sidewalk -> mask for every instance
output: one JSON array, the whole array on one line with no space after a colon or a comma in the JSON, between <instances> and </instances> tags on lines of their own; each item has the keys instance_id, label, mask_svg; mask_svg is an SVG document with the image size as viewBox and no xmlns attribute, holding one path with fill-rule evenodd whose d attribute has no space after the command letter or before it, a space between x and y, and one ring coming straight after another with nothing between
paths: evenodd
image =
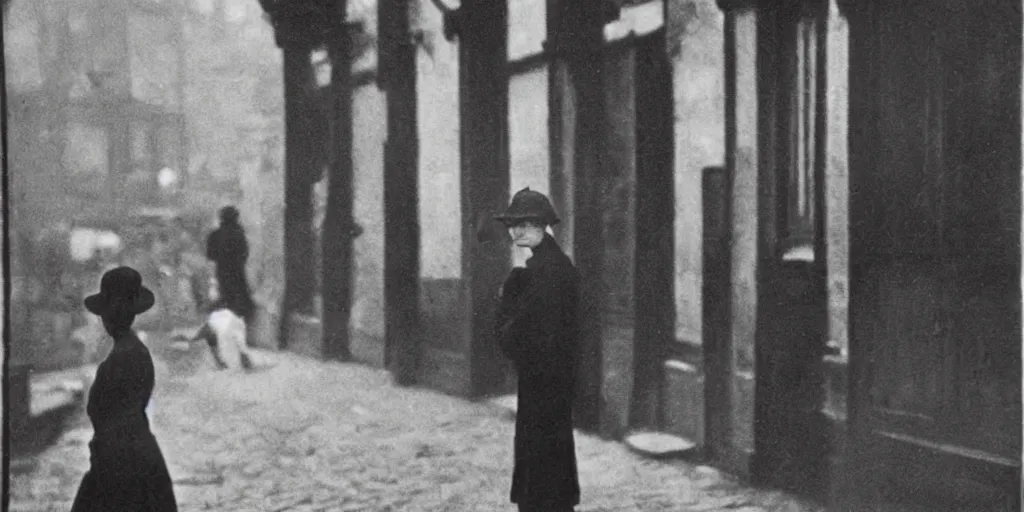
<instances>
[{"instance_id":1,"label":"sidewalk","mask_svg":"<svg viewBox=\"0 0 1024 512\"><path fill-rule=\"evenodd\" d=\"M385 371L355 365L318 362L285 353L259 353L267 368L251 374L213 370L210 363L174 376L174 370L191 366L158 361L158 382L150 412L153 428L169 463L181 511L515 511L508 502L513 424L502 409L483 403L473 403L423 390L393 387ZM816 511L821 510L778 492L749 490L710 468L641 459L620 444L577 433L577 448L583 497L579 511ZM12 511L68 510L77 485L88 464L87 444L92 432L84 418L51 449L41 456L33 472L11 477Z\"/></svg>"}]
</instances>

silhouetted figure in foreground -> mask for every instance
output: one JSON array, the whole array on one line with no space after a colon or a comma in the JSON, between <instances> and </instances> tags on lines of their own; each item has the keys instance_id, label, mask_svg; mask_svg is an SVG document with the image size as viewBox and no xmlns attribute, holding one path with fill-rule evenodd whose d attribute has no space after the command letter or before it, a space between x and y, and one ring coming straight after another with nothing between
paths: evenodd
<instances>
[{"instance_id":1,"label":"silhouetted figure in foreground","mask_svg":"<svg viewBox=\"0 0 1024 512\"><path fill-rule=\"evenodd\" d=\"M155 301L153 293L142 285L141 275L130 267L118 267L107 272L102 276L100 292L85 298L84 303L88 311L101 317L106 331L114 340L113 349L99 366L88 396L87 413L94 427L94 437L89 444L91 467L82 480L71 512L177 512L177 507L172 483L163 455L151 431L145 411L154 387L154 365L149 351L131 328L136 316L150 309Z\"/></svg>"},{"instance_id":2,"label":"silhouetted figure in foreground","mask_svg":"<svg viewBox=\"0 0 1024 512\"><path fill-rule=\"evenodd\" d=\"M516 194L506 212L496 218L507 226L516 246L531 248L532 256L526 263L526 268L515 268L503 284L497 320L497 337L504 353L514 362L518 376L518 401L514 450L515 460L510 498L524 512L571 512L580 499L572 416L577 356L579 275L573 264L545 229L559 221L547 197L526 187Z\"/></svg>"},{"instance_id":3,"label":"silhouetted figure in foreground","mask_svg":"<svg viewBox=\"0 0 1024 512\"><path fill-rule=\"evenodd\" d=\"M234 206L226 206L220 210L220 226L207 237L206 257L216 264L216 274L219 290L219 295L223 305L245 320L247 327L252 327L256 308L246 275L246 265L249 254L249 248L244 230L239 222L239 212Z\"/></svg>"}]
</instances>

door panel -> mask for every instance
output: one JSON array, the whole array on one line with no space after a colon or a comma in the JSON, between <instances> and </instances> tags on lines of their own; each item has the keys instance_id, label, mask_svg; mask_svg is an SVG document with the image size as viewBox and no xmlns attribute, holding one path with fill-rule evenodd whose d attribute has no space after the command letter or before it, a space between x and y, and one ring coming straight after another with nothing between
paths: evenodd
<instances>
[{"instance_id":1,"label":"door panel","mask_svg":"<svg viewBox=\"0 0 1024 512\"><path fill-rule=\"evenodd\" d=\"M952 443L967 448L987 451L1003 457L1018 458L1021 452L1021 340L1020 279L1007 279L1003 268L973 268L959 266L950 272L952 290L957 300L957 307L950 308L947 358L950 363L945 383L948 412L944 416L947 423L944 429Z\"/></svg>"},{"instance_id":2,"label":"door panel","mask_svg":"<svg viewBox=\"0 0 1024 512\"><path fill-rule=\"evenodd\" d=\"M855 380L856 457L874 482L863 487L899 489L893 495L924 501L929 494L948 507L952 498L965 498L954 509L989 510L990 503L1013 503L1020 483L1020 186L1020 90L1020 68L998 71L989 60L1020 66L1020 14L1017 10L1013 37L992 34L987 7L952 13L903 4L890 4L875 11L870 28L872 66L878 67L866 107L873 118L871 144L851 145L851 151L861 151L868 168L850 170L851 274L850 342L853 365L864 370ZM1013 109L1012 115L996 112L995 104Z\"/></svg>"},{"instance_id":3,"label":"door panel","mask_svg":"<svg viewBox=\"0 0 1024 512\"><path fill-rule=\"evenodd\" d=\"M876 81L877 107L874 130L877 134L875 151L881 163L877 171L859 175L850 195L869 197L855 221L873 228L853 230L873 252L884 254L935 254L940 244L940 218L937 211L940 201L936 163L941 152L936 122L939 118L936 106L942 90L941 84L934 81L934 65L936 53L930 30L916 12L903 15L883 17L875 30L879 47L886 50L881 54Z\"/></svg>"},{"instance_id":4,"label":"door panel","mask_svg":"<svg viewBox=\"0 0 1024 512\"><path fill-rule=\"evenodd\" d=\"M930 429L943 399L938 383L942 372L943 326L941 303L941 286L934 265L932 272L922 272L923 265L905 262L873 268L865 277L869 284L871 308L861 320L871 327L872 343L867 354L869 371L871 378L870 397L873 416L872 424L878 428L891 428L904 433L918 432L923 428Z\"/></svg>"}]
</instances>

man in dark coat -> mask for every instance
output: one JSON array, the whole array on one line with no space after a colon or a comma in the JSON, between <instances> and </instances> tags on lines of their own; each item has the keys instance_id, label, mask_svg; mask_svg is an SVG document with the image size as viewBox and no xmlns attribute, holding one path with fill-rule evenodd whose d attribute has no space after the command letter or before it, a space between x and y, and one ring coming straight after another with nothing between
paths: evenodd
<instances>
[{"instance_id":1,"label":"man in dark coat","mask_svg":"<svg viewBox=\"0 0 1024 512\"><path fill-rule=\"evenodd\" d=\"M249 250L245 233L239 222L239 212L234 206L226 206L220 210L220 227L208 236L206 250L207 258L216 264L216 278L218 283L220 299L226 307L245 320L247 326L251 326L256 308L251 293L246 274L246 265L249 254Z\"/></svg>"},{"instance_id":2,"label":"man in dark coat","mask_svg":"<svg viewBox=\"0 0 1024 512\"><path fill-rule=\"evenodd\" d=\"M579 274L571 261L545 229L559 222L554 209L544 195L526 188L515 195L507 211L496 219L504 223L517 246L531 248L532 254L525 267L513 269L502 288L496 328L498 340L503 351L514 363L518 376L518 402L514 450L515 460L510 499L524 512L571 512L580 500L572 417L579 332L578 311Z\"/></svg>"}]
</instances>

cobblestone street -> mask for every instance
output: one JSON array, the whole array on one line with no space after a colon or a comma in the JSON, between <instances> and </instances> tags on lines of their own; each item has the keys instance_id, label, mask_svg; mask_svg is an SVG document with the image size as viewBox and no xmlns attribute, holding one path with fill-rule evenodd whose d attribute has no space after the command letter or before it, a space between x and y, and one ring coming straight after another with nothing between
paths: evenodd
<instances>
[{"instance_id":1,"label":"cobblestone street","mask_svg":"<svg viewBox=\"0 0 1024 512\"><path fill-rule=\"evenodd\" d=\"M490 404L473 403L423 390L394 388L386 372L354 364L323 363L284 353L259 353L260 372L214 371L209 360L175 361L154 347L159 376L151 410L153 428L170 466L181 511L514 511L508 502L513 424L505 412ZM709 468L677 462L654 462L632 454L624 445L577 433L583 499L579 511L816 511L820 509L778 492L751 490ZM92 429L82 416L55 446L39 457L34 468L12 476L12 511L67 511L79 481L88 466L87 444ZM196 359L206 355L193 350L188 357Z\"/></svg>"}]
</instances>

